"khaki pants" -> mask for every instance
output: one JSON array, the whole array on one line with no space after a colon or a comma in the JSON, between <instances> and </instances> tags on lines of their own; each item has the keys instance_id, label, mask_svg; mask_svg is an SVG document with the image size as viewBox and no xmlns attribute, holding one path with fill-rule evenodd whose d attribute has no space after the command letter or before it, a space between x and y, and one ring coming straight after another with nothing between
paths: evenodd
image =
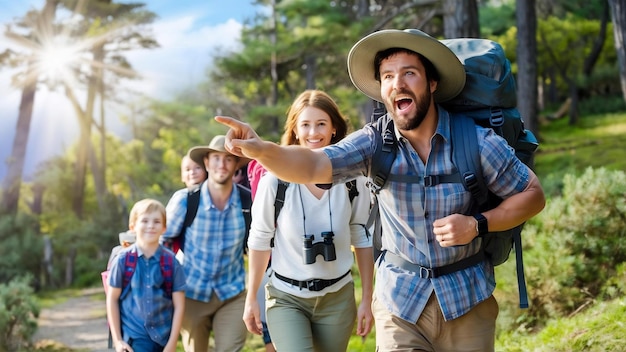
<instances>
[{"instance_id":1,"label":"khaki pants","mask_svg":"<svg viewBox=\"0 0 626 352\"><path fill-rule=\"evenodd\" d=\"M493 296L482 302L464 315L451 321L445 321L434 293L430 297L424 310L417 323L413 324L390 314L386 307L374 297L372 305L376 328L376 351L383 352L399 352L430 351L443 352L448 351L453 352L470 351L483 352L494 351L495 335L495 324L499 309L496 301Z\"/></svg>"},{"instance_id":2,"label":"khaki pants","mask_svg":"<svg viewBox=\"0 0 626 352\"><path fill-rule=\"evenodd\" d=\"M216 352L228 352L239 351L243 349L247 336L247 329L242 319L244 308L246 292L245 291L227 301L220 301L214 293L208 303L187 298L185 300L185 309L181 331L182 341L186 352L204 352L208 351L209 338L212 330L213 332Z\"/></svg>"},{"instance_id":3,"label":"khaki pants","mask_svg":"<svg viewBox=\"0 0 626 352\"><path fill-rule=\"evenodd\" d=\"M270 282L266 287L269 295L266 303L267 309L266 313L269 330L272 341L278 352L346 352L349 340L356 318L356 306L354 292L354 284L350 282L336 292L327 294L317 298L301 298L288 294L273 287Z\"/></svg>"}]
</instances>

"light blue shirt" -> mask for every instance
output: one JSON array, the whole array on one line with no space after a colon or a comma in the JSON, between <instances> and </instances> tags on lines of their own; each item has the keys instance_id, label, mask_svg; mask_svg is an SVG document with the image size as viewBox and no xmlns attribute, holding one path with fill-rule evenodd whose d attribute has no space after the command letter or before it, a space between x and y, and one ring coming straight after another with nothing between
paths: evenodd
<instances>
[{"instance_id":1,"label":"light blue shirt","mask_svg":"<svg viewBox=\"0 0 626 352\"><path fill-rule=\"evenodd\" d=\"M126 257L130 251L137 251L137 262L134 273L128 286L123 289L120 298L120 310L121 324L124 340L148 337L158 344L165 346L170 336L174 307L171 297L165 297L163 285L164 280L159 260L166 250L162 245L151 258L145 257L139 248L134 244L122 250L114 259L109 274L109 287L122 288L124 275ZM182 268L177 260L173 257L173 281L172 292L185 291L185 278Z\"/></svg>"},{"instance_id":2,"label":"light blue shirt","mask_svg":"<svg viewBox=\"0 0 626 352\"><path fill-rule=\"evenodd\" d=\"M471 194L459 183L444 183L431 187L425 187L423 183L412 183L388 181L378 196L382 227L382 248L413 263L432 268L451 264L476 253L480 247L480 241L474 241L465 246L441 247L436 240L433 230L433 221L455 213L465 213L470 206ZM392 314L413 323L417 322L433 290L436 295L445 319L450 320L461 316L479 303L491 296L496 286L493 267L489 261L440 277L422 280L419 275L383 261L377 265L375 294L387 307ZM477 127L479 148L484 179L489 189L500 197L505 198L524 190L530 179L528 168L515 157L513 149L490 129ZM425 165L408 141L397 132L398 150L390 173L401 175L432 175L451 174L456 170L453 165L450 138L450 118L446 111L439 107L439 119L436 131L431 140L431 150ZM359 175L366 174L376 146L375 129L366 127L351 134L343 140L324 149L333 164L333 183L339 183Z\"/></svg>"},{"instance_id":3,"label":"light blue shirt","mask_svg":"<svg viewBox=\"0 0 626 352\"><path fill-rule=\"evenodd\" d=\"M185 237L183 268L187 279L186 297L200 301L209 302L214 291L219 299L223 301L236 296L245 289L245 275L243 255L246 227L238 188L234 186L229 200L224 209L220 210L213 204L205 180L200 189L200 200L197 214L191 226L186 230ZM174 192L166 207L167 229L162 238L170 238L179 234L182 228L187 208L187 189Z\"/></svg>"}]
</instances>

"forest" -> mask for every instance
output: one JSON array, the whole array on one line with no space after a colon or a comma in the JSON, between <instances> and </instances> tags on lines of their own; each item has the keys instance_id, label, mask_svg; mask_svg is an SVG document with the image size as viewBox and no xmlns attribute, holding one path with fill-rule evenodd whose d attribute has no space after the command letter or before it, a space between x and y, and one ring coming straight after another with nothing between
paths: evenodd
<instances>
[{"instance_id":1,"label":"forest","mask_svg":"<svg viewBox=\"0 0 626 352\"><path fill-rule=\"evenodd\" d=\"M418 28L438 38L477 37L498 41L505 50L517 79L518 107L526 125L540 140L536 170L551 201L542 214L528 224L524 237L530 248L524 256L539 253L527 261L529 290L535 294L529 311L501 310L500 328L510 333L536 331L552 316L568 316L598 297L617 297L626 291L624 284L626 249L619 236L625 234L626 198L625 163L609 161L604 165L573 165L561 156L552 159L541 152L574 148L543 138L558 133L572 136L570 143L578 146L598 121L588 123L586 117L626 113L626 1L622 0L463 0L344 0L258 0L250 2L263 10L242 25L240 50L215 52L201 83L181 90L175 99L161 100L131 92L124 87L137 73L125 56L131 51L157 48L160 44L151 35L150 28L158 19L146 3L108 0L46 0L43 8L30 10L5 29L4 35L16 44L0 54L0 70L13 69L12 85L21 95L17 126L2 126L16 132L0 189L0 283L24 280L35 291L95 285L120 232L126 231L129 207L137 200L149 197L166 203L173 192L182 187L179 170L181 157L193 146L208 144L212 137L226 130L212 119L216 115L232 116L253 125L263 138L279 141L287 107L305 89L325 89L337 102L354 130L369 121L373 108L372 101L354 88L347 73L346 58L350 47L366 34L386 28ZM22 178L35 96L45 89L61 90L72 106L79 136L63 155L41 162L32 178ZM59 34L83 43L79 60L68 61L61 77L36 69L31 58L38 54L33 44ZM123 139L109 131L105 106L112 104L125 105L124 117L132 137ZM515 308L517 290L512 274L500 300ZM546 240L546 236L561 237L568 247L557 247ZM585 196L593 191L596 196L592 202ZM623 116L615 126L625 126Z\"/></svg>"}]
</instances>

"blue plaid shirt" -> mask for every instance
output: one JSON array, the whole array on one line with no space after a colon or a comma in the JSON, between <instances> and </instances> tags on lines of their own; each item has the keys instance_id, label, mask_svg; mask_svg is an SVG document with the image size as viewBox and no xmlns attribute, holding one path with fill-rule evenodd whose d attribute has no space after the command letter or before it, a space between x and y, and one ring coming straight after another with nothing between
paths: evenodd
<instances>
[{"instance_id":1,"label":"blue plaid shirt","mask_svg":"<svg viewBox=\"0 0 626 352\"><path fill-rule=\"evenodd\" d=\"M467 245L444 248L439 245L433 232L433 221L455 213L465 213L470 205L471 194L459 183L443 183L433 187L424 187L423 183L412 183L388 181L378 196L381 216L383 249L396 254L408 261L427 267L438 267L455 262L474 254L480 249L480 241L474 241ZM444 318L450 320L461 316L479 303L491 296L495 288L494 267L487 261L472 267L433 279L423 279L415 272L405 270L384 261L378 263L375 293L380 301L384 303L392 314L412 323L417 321L433 291L438 299ZM506 198L525 189L530 179L528 168L515 157L513 149L490 129L477 127L478 139L484 178L489 189L499 196ZM431 140L431 151L424 165L411 144L396 131L398 150L390 174L407 175L427 175L452 174L454 170L450 140L450 117L443 108L438 107L439 115L438 126ZM324 149L332 163L334 183L338 183L367 172L376 146L375 129L366 127L351 134L343 140Z\"/></svg>"},{"instance_id":2,"label":"blue plaid shirt","mask_svg":"<svg viewBox=\"0 0 626 352\"><path fill-rule=\"evenodd\" d=\"M186 297L203 302L209 302L213 292L223 301L236 296L245 289L245 275L243 255L243 251L246 227L238 188L234 186L229 200L223 211L216 208L212 201L205 180L200 189L200 201L197 214L193 222L186 232L185 237L183 268L187 279ZM170 199L166 207L167 219L167 229L163 237L170 238L179 234L184 222L187 206L187 189L176 191Z\"/></svg>"},{"instance_id":3,"label":"blue plaid shirt","mask_svg":"<svg viewBox=\"0 0 626 352\"><path fill-rule=\"evenodd\" d=\"M148 337L158 344L165 346L170 336L174 307L171 299L164 296L162 271L160 265L160 258L165 249L162 245L151 258L146 258L138 247L134 244L119 253L112 264L109 275L109 287L122 288L126 256L131 250L136 250L138 258L135 271L128 286L124 288L120 296L120 311L122 331L124 340ZM173 281L172 292L185 291L185 278L182 268L175 258L173 264Z\"/></svg>"}]
</instances>

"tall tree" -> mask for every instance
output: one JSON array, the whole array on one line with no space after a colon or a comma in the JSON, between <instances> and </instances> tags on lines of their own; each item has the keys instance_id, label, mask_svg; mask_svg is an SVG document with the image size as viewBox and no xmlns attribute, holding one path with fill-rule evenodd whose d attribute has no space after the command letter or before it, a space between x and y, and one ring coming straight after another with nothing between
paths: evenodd
<instances>
[{"instance_id":1,"label":"tall tree","mask_svg":"<svg viewBox=\"0 0 626 352\"><path fill-rule=\"evenodd\" d=\"M615 53L612 48L612 42L609 37L601 41L603 48L600 55L596 55L598 39L607 37L606 25L596 19L585 19L568 14L564 19L553 16L538 22L538 55L540 72L547 75L552 70L558 74L560 89L567 90L567 94L570 98L569 117L570 124L575 124L578 117L578 104L581 94L588 94L588 78L596 64L605 65Z\"/></svg>"},{"instance_id":2,"label":"tall tree","mask_svg":"<svg viewBox=\"0 0 626 352\"><path fill-rule=\"evenodd\" d=\"M443 0L442 3L443 18L444 38L477 38L480 36L480 32L478 16L478 6L476 0L466 0L462 1L454 0Z\"/></svg>"},{"instance_id":3,"label":"tall tree","mask_svg":"<svg viewBox=\"0 0 626 352\"><path fill-rule=\"evenodd\" d=\"M623 97L626 102L626 43L625 45L626 37L626 0L609 0L614 32L614 41L618 59L618 64L620 72L620 80Z\"/></svg>"},{"instance_id":4,"label":"tall tree","mask_svg":"<svg viewBox=\"0 0 626 352\"><path fill-rule=\"evenodd\" d=\"M13 215L17 212L23 172L32 117L32 113L39 76L37 68L37 63L32 61L33 56L35 60L48 38L47 34L53 32L53 23L58 0L47 0L41 12L31 10L18 25L31 31L25 35L21 35L8 28L5 34L21 46L25 46L34 51L25 56L21 54L14 55L10 52L4 53L0 57L10 61L14 65L26 65L26 71L16 79L17 85L22 87L22 92L16 129L11 155L7 162L8 172L3 183L3 190L0 211L9 214Z\"/></svg>"},{"instance_id":5,"label":"tall tree","mask_svg":"<svg viewBox=\"0 0 626 352\"><path fill-rule=\"evenodd\" d=\"M84 83L87 92L84 107L79 103L75 90L84 88L65 83L66 95L74 107L80 129L79 145L75 167L76 182L72 206L77 217L82 219L87 169L87 164L91 167L98 203L103 208L106 190L105 167L106 161L105 146L101 145L100 155L102 160L98 160L91 136L93 126L97 127L101 134L101 143L106 142L106 131L103 115L99 125L94 118L96 99L99 93L101 105L107 98L107 92L113 91L105 82L105 72L112 74L113 83L120 77L134 77L135 73L128 62L119 52L141 48L151 48L159 46L153 39L142 32L143 25L151 23L155 17L154 13L143 10L144 4L137 3L129 4L114 3L109 0L64 0L64 5L74 9L74 13L84 18L74 30L79 39L89 44L85 48L91 56L91 63L81 75L87 78Z\"/></svg>"},{"instance_id":6,"label":"tall tree","mask_svg":"<svg viewBox=\"0 0 626 352\"><path fill-rule=\"evenodd\" d=\"M517 79L518 87L518 108L525 121L526 127L538 135L538 96L537 63L536 59L537 55L537 42L536 37L537 25L537 21L535 5L535 0L529 0L525 1L516 1L517 40L518 44L516 53L517 57L518 73Z\"/></svg>"}]
</instances>

